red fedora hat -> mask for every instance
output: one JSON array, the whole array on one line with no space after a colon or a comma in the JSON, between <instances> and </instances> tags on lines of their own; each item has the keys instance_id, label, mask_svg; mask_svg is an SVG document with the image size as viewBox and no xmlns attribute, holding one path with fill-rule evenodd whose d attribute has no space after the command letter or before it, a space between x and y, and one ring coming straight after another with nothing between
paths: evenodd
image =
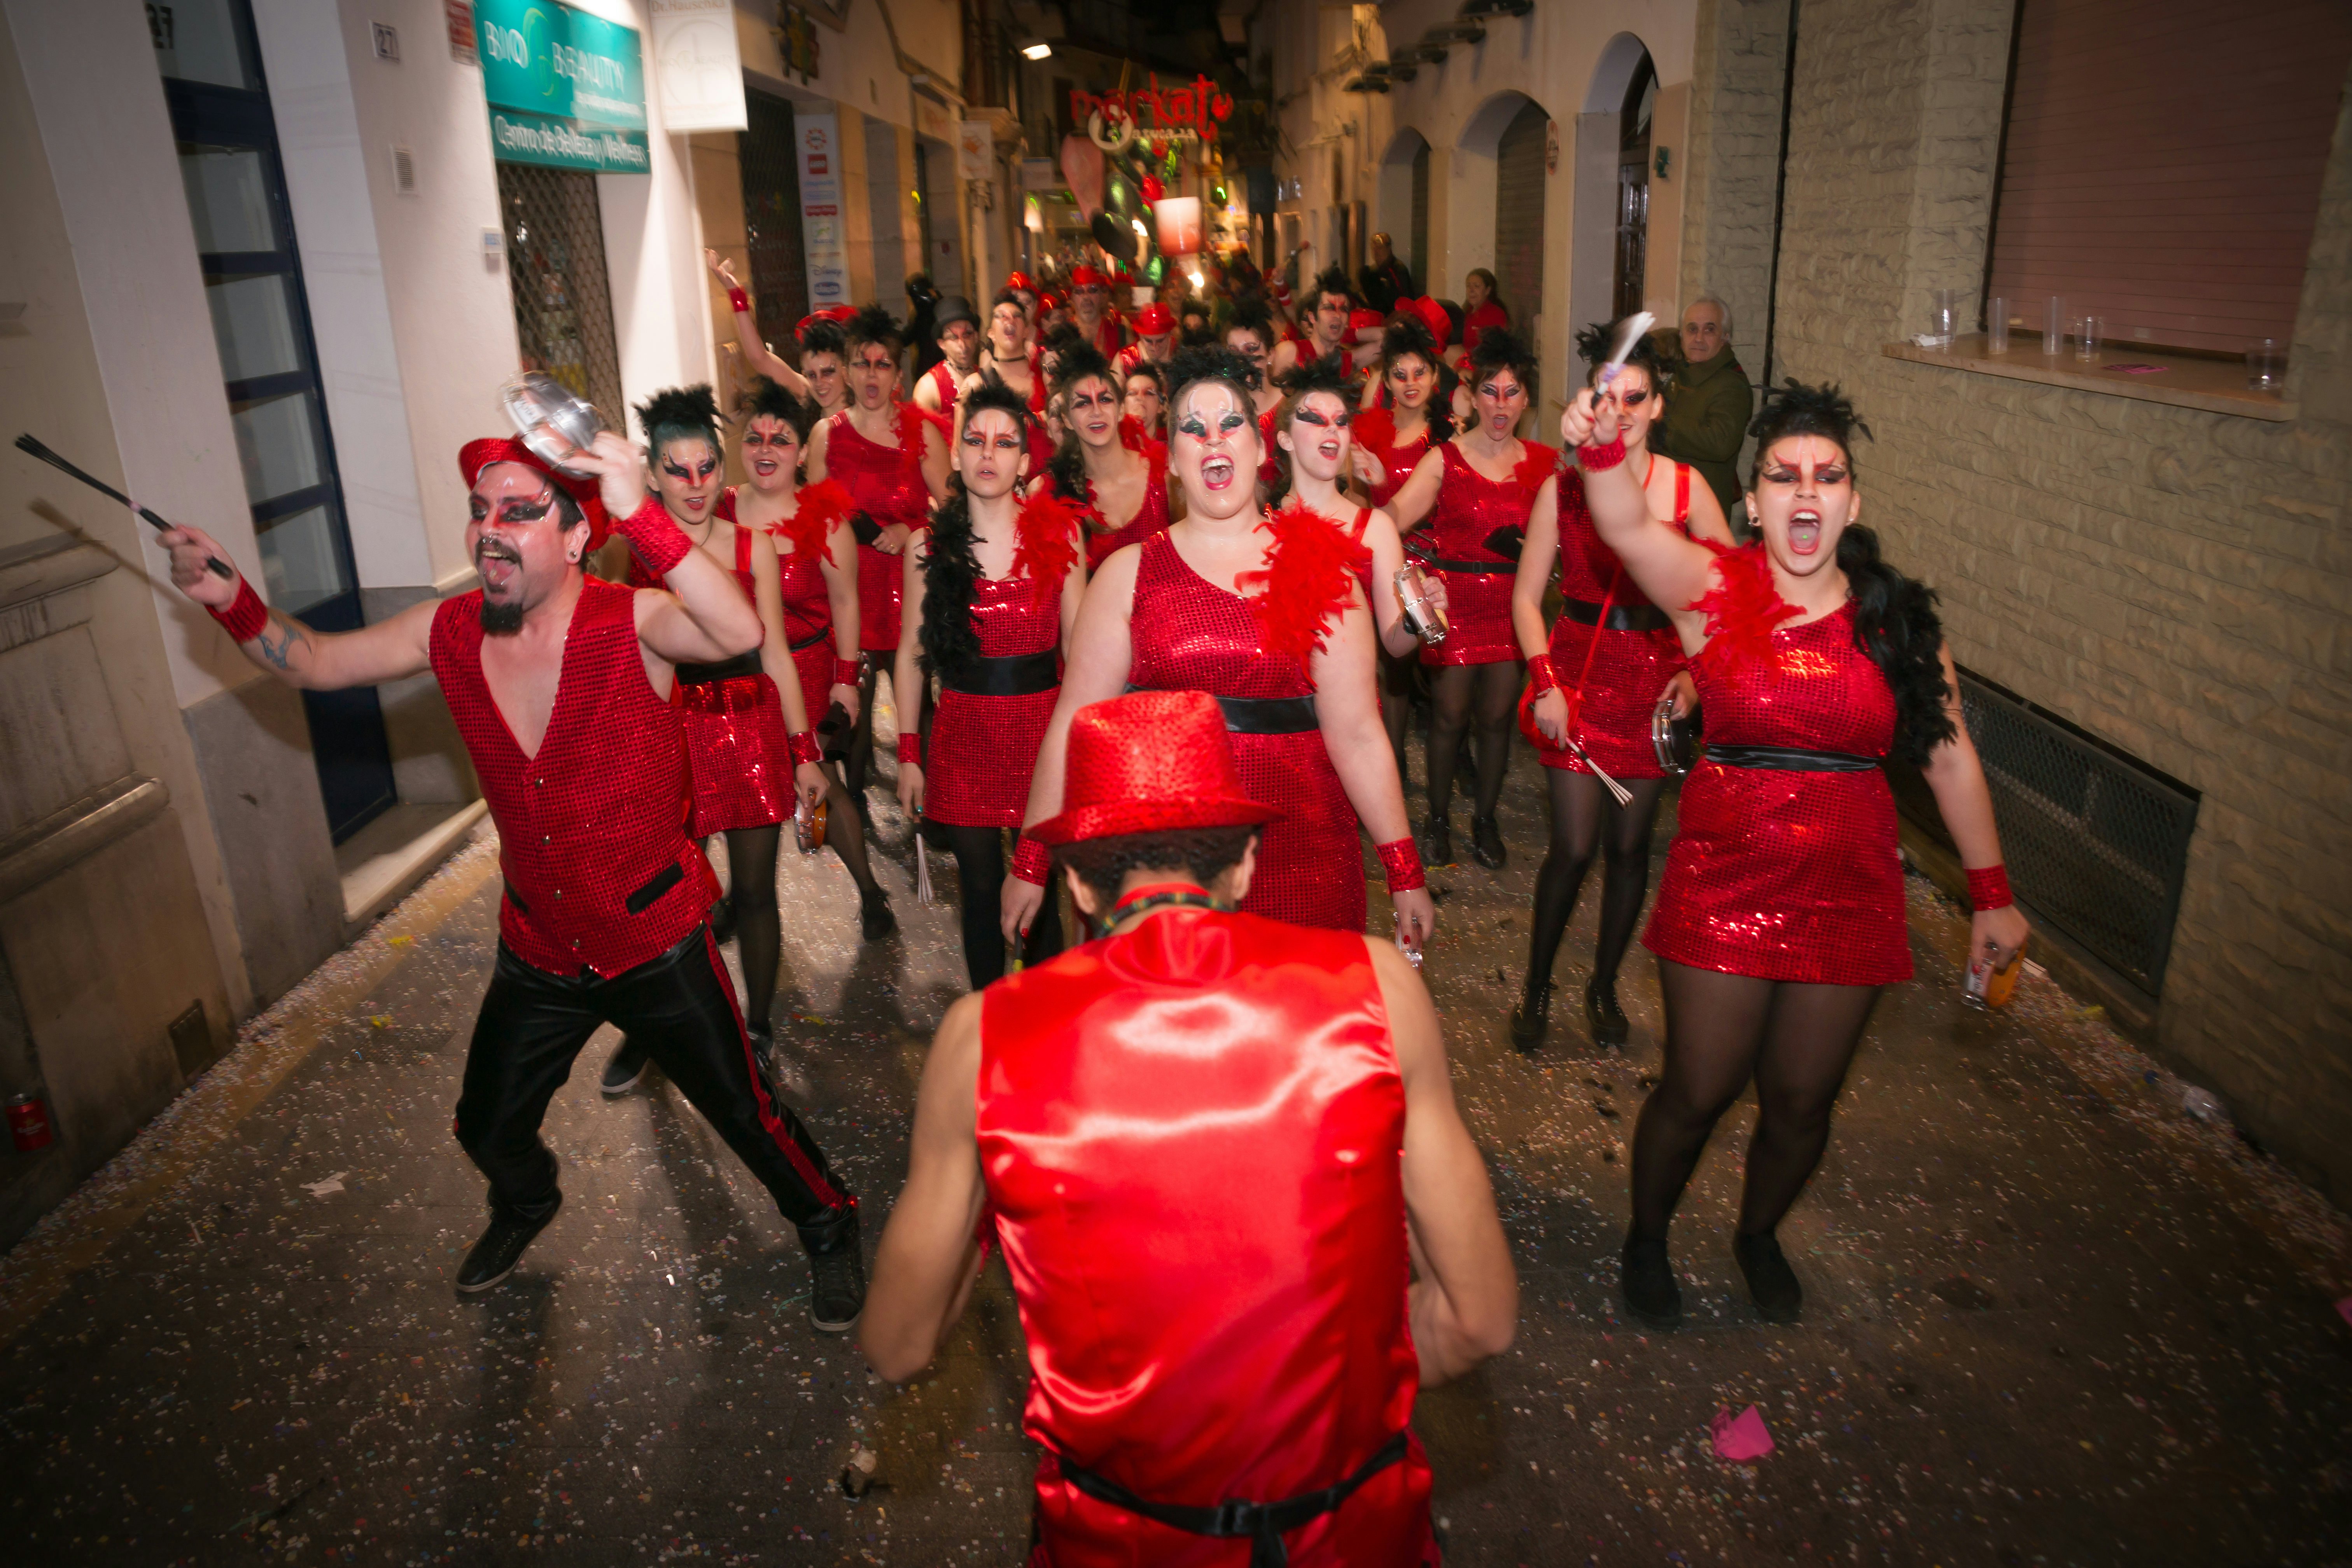
<instances>
[{"instance_id":1,"label":"red fedora hat","mask_svg":"<svg viewBox=\"0 0 2352 1568\"><path fill-rule=\"evenodd\" d=\"M1196 691L1139 691L1086 706L1073 717L1067 739L1064 811L1027 830L1026 837L1049 846L1122 835L1260 825L1278 815L1276 809L1246 797L1237 775L1222 710L1213 697Z\"/></svg>"},{"instance_id":2,"label":"red fedora hat","mask_svg":"<svg viewBox=\"0 0 2352 1568\"><path fill-rule=\"evenodd\" d=\"M562 473L518 439L493 437L477 439L464 444L457 458L461 474L469 488L478 481L483 469L499 463L515 463L538 470L572 496L591 526L590 551L600 549L610 532L611 522L601 499L601 481L593 477L576 477Z\"/></svg>"}]
</instances>

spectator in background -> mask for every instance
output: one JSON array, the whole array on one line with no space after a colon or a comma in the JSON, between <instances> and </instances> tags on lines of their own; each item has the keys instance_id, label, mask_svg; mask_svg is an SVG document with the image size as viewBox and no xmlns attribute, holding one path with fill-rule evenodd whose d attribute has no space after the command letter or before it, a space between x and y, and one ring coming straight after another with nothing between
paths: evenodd
<instances>
[{"instance_id":1,"label":"spectator in background","mask_svg":"<svg viewBox=\"0 0 2352 1568\"><path fill-rule=\"evenodd\" d=\"M1465 279L1465 316L1461 336L1465 351L1475 351L1484 331L1510 327L1510 317L1506 303L1500 300L1496 279L1490 270L1482 268L1470 270Z\"/></svg>"},{"instance_id":2,"label":"spectator in background","mask_svg":"<svg viewBox=\"0 0 2352 1568\"><path fill-rule=\"evenodd\" d=\"M1360 272L1360 290L1369 308L1379 312L1383 319L1394 312L1400 300L1414 297L1415 289L1411 271L1393 255L1391 236L1382 231L1370 236L1370 261Z\"/></svg>"},{"instance_id":3,"label":"spectator in background","mask_svg":"<svg viewBox=\"0 0 2352 1568\"><path fill-rule=\"evenodd\" d=\"M1742 498L1737 463L1754 409L1754 393L1729 343L1732 323L1728 305L1711 292L1702 292L1685 310L1678 335L1660 331L1673 388L1649 440L1655 453L1693 466L1714 491L1727 518Z\"/></svg>"},{"instance_id":4,"label":"spectator in background","mask_svg":"<svg viewBox=\"0 0 2352 1568\"><path fill-rule=\"evenodd\" d=\"M934 311L940 295L927 271L919 271L907 277L904 287L910 307L906 331L915 357L905 384L912 385L943 356L936 342L938 332Z\"/></svg>"}]
</instances>

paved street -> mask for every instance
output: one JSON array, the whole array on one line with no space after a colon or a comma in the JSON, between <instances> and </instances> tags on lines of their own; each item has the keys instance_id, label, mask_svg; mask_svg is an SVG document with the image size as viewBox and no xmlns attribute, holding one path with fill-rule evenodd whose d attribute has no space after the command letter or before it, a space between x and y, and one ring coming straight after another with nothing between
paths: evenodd
<instances>
[{"instance_id":1,"label":"paved street","mask_svg":"<svg viewBox=\"0 0 2352 1568\"><path fill-rule=\"evenodd\" d=\"M1783 1233L1811 1295L1801 1324L1772 1329L1748 1310L1727 1248L1745 1111L1717 1136L1676 1234L1691 1319L1664 1337L1622 1321L1612 1289L1631 1122L1657 1064L1655 983L1646 957L1628 966L1629 1053L1595 1057L1577 1025L1593 894L1561 960L1552 1043L1530 1060L1505 1041L1545 810L1524 753L1504 811L1510 866L1435 872L1444 938L1430 964L1466 1115L1491 1163L1526 1289L1518 1348L1420 1406L1451 1563L2327 1564L2352 1562L2352 1249L2343 1219L2242 1141L2183 1118L2178 1084L2042 979L2029 979L2011 1015L1988 1020L1956 1005L1964 921L1915 878L1911 910L1920 976L1881 1004L1820 1175ZM938 1371L896 1392L805 1323L806 1264L761 1191L666 1085L609 1103L593 1088L610 1037L593 1044L550 1117L568 1202L513 1279L483 1301L457 1300L449 1279L483 1219L480 1184L447 1131L465 1045L494 939L494 846L486 837L250 1030L236 1051L0 1265L0 1556L28 1563L1017 1563L1027 1540L1019 1327L999 1267ZM903 1170L907 1118L926 1035L961 987L951 908L917 905L896 808L877 813L903 935L861 946L850 882L828 855L783 867L786 954L779 1017L808 1123L867 1205L869 1250ZM1777 1447L1744 1467L1713 1457L1710 1418L1756 1405ZM836 1479L857 1447L880 1454L880 1487L853 1502Z\"/></svg>"}]
</instances>

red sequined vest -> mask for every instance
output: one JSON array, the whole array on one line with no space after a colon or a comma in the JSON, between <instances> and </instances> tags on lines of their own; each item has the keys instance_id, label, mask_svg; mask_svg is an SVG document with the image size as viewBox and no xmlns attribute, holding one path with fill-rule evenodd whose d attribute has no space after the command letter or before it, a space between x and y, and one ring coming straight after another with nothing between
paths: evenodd
<instances>
[{"instance_id":1,"label":"red sequined vest","mask_svg":"<svg viewBox=\"0 0 2352 1568\"><path fill-rule=\"evenodd\" d=\"M646 679L634 614L635 590L591 578L585 582L567 633L554 707L538 753L526 758L491 695L480 659L482 595L478 591L445 601L435 615L430 643L431 665L468 751L501 838L500 857L507 887L500 912L500 940L523 961L548 973L617 974L660 955L697 928L714 896L708 867L684 831L689 801L687 755L678 718Z\"/></svg>"}]
</instances>

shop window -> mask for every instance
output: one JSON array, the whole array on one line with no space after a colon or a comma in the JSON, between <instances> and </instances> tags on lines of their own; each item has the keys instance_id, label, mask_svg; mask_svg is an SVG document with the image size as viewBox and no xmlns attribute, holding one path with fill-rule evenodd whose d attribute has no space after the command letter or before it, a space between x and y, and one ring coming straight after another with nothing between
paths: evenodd
<instances>
[{"instance_id":1,"label":"shop window","mask_svg":"<svg viewBox=\"0 0 2352 1568\"><path fill-rule=\"evenodd\" d=\"M626 430L628 415L622 392L595 176L588 173L501 162L497 168L509 258L509 285L524 368L543 370L595 405L612 429Z\"/></svg>"}]
</instances>

